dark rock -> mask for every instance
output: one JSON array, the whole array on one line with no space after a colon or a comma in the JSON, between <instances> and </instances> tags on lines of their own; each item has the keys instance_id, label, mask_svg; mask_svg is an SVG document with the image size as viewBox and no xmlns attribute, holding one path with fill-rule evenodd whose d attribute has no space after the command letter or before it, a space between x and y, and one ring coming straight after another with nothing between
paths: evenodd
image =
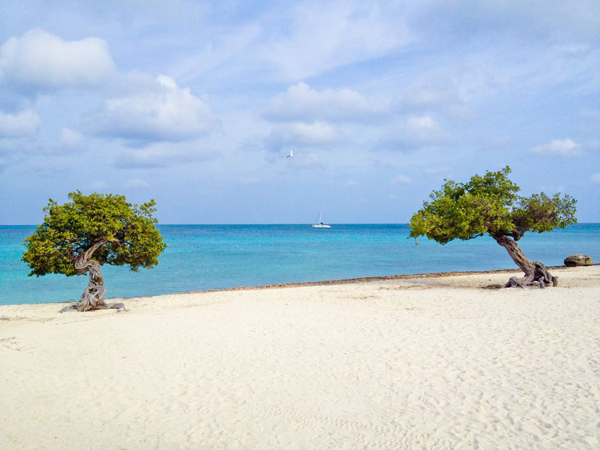
<instances>
[{"instance_id":1,"label":"dark rock","mask_svg":"<svg viewBox=\"0 0 600 450\"><path fill-rule=\"evenodd\" d=\"M583 266L589 266L594 264L591 257L581 254L576 254L568 257L564 260L564 264L568 267Z\"/></svg>"}]
</instances>

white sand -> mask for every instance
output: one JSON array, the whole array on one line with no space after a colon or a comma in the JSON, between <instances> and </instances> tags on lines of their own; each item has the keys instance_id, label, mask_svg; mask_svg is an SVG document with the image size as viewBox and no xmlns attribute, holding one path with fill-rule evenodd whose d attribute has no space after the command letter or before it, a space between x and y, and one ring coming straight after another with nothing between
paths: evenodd
<instances>
[{"instance_id":1,"label":"white sand","mask_svg":"<svg viewBox=\"0 0 600 450\"><path fill-rule=\"evenodd\" d=\"M600 266L557 271L563 287L541 290L487 290L476 287L507 279L507 273L417 280L398 280L342 285L180 295L125 300L131 312L57 313L61 305L0 306L0 449L362 449L457 448L600 449Z\"/></svg>"}]
</instances>

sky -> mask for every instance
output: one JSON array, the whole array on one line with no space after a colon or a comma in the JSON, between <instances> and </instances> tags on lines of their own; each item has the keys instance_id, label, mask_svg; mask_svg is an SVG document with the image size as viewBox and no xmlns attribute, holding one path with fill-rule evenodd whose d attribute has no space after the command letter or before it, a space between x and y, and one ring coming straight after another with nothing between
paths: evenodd
<instances>
[{"instance_id":1,"label":"sky","mask_svg":"<svg viewBox=\"0 0 600 450\"><path fill-rule=\"evenodd\" d=\"M63 203L71 191L123 194L135 204L156 198L158 222L176 224L312 223L322 207L324 221L334 223L404 223L445 180L467 181L474 174L511 166L513 179L527 196L538 191L567 193L577 198L579 222L600 222L600 2L591 0L344 1L275 1L101 0L74 1L0 0L0 224L40 224L49 197Z\"/></svg>"}]
</instances>

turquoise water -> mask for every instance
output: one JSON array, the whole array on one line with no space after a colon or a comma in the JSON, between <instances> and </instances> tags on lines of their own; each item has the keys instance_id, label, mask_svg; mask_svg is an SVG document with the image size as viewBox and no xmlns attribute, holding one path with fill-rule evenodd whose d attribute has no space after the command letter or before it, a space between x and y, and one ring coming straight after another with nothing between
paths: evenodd
<instances>
[{"instance_id":1,"label":"turquoise water","mask_svg":"<svg viewBox=\"0 0 600 450\"><path fill-rule=\"evenodd\" d=\"M103 270L109 297L134 297L220 288L386 275L434 272L501 269L515 267L505 250L487 236L465 242L457 241L443 246L421 237L417 246L408 236L408 227L404 225L333 225L331 229L316 230L307 225L194 225L158 226L169 247L159 259L159 265L153 269L132 273L127 268L105 266ZM20 260L24 249L22 243L34 230L34 226L0 226L0 304L44 303L77 300L87 284L87 276L68 277L57 275L41 277L28 277L28 266ZM561 265L565 257L574 253L585 253L598 262L600 258L600 224L578 224L565 229L543 234L527 234L519 243L529 258L551 265Z\"/></svg>"}]
</instances>

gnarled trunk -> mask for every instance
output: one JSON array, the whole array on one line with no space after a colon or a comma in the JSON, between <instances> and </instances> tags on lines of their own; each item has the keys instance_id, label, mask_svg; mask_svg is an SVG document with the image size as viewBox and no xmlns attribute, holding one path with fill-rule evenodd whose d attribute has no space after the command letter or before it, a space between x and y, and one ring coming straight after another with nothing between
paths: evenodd
<instances>
[{"instance_id":1,"label":"gnarled trunk","mask_svg":"<svg viewBox=\"0 0 600 450\"><path fill-rule=\"evenodd\" d=\"M106 292L103 281L100 264L94 260L78 260L74 263L76 268L79 273L84 273L87 271L89 274L89 283L77 305L78 311L87 311L95 309L102 309L106 308L106 304L103 299Z\"/></svg>"},{"instance_id":2,"label":"gnarled trunk","mask_svg":"<svg viewBox=\"0 0 600 450\"><path fill-rule=\"evenodd\" d=\"M72 311L76 310L82 312L100 309L108 309L112 308L121 311L126 309L123 303L113 303L107 304L103 299L106 293L106 290L103 283L103 278L100 264L91 258L97 249L107 242L103 240L96 243L85 252L77 256L74 260L74 266L78 274L89 273L89 283L78 302L62 309L60 312Z\"/></svg>"},{"instance_id":3,"label":"gnarled trunk","mask_svg":"<svg viewBox=\"0 0 600 450\"><path fill-rule=\"evenodd\" d=\"M504 287L518 287L523 288L527 286L532 286L539 285L540 288L544 288L547 286L558 286L558 278L551 275L545 266L540 262L535 262L528 259L524 254L515 240L508 236L504 235L491 236L502 246L506 249L515 263L525 274L523 278L511 277Z\"/></svg>"}]
</instances>

